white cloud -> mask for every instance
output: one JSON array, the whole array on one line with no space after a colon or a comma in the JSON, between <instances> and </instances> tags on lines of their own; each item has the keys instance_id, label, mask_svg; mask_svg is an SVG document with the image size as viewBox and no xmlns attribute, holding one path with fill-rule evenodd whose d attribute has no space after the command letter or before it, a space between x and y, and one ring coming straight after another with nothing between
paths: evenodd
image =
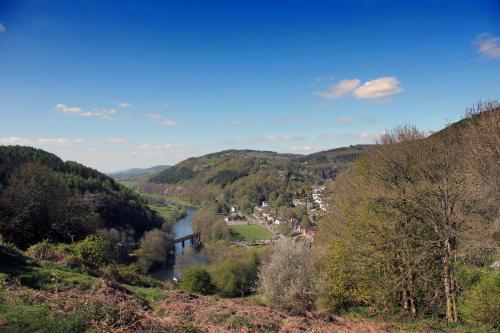
<instances>
[{"instance_id":1,"label":"white cloud","mask_svg":"<svg viewBox=\"0 0 500 333\"><path fill-rule=\"evenodd\" d=\"M310 146L293 146L288 149L290 152L297 153L310 153L314 151L318 151L320 149Z\"/></svg>"},{"instance_id":2,"label":"white cloud","mask_svg":"<svg viewBox=\"0 0 500 333\"><path fill-rule=\"evenodd\" d=\"M95 108L91 111L81 112L79 115L83 117L99 117L105 119L111 119L114 114L116 114L116 110L112 109L95 109Z\"/></svg>"},{"instance_id":3,"label":"white cloud","mask_svg":"<svg viewBox=\"0 0 500 333\"><path fill-rule=\"evenodd\" d=\"M163 125L166 126L175 126L177 123L177 121L169 119L165 119L159 114L154 113L150 113L148 114L144 114L143 116L148 119L158 122Z\"/></svg>"},{"instance_id":4,"label":"white cloud","mask_svg":"<svg viewBox=\"0 0 500 333\"><path fill-rule=\"evenodd\" d=\"M357 88L353 92L353 97L361 99L370 99L385 98L393 96L403 91L402 87L400 86L400 82L397 78L393 77L383 77L365 82L363 85Z\"/></svg>"},{"instance_id":5,"label":"white cloud","mask_svg":"<svg viewBox=\"0 0 500 333\"><path fill-rule=\"evenodd\" d=\"M164 143L163 148L169 151L172 151L181 150L187 146L186 144L165 144Z\"/></svg>"},{"instance_id":6,"label":"white cloud","mask_svg":"<svg viewBox=\"0 0 500 333\"><path fill-rule=\"evenodd\" d=\"M17 137L7 137L5 138L0 138L0 144L3 145L31 145L32 143L32 141L28 139Z\"/></svg>"},{"instance_id":7,"label":"white cloud","mask_svg":"<svg viewBox=\"0 0 500 333\"><path fill-rule=\"evenodd\" d=\"M124 108L128 108L132 106L133 105L129 102L122 102L118 103L118 106Z\"/></svg>"},{"instance_id":8,"label":"white cloud","mask_svg":"<svg viewBox=\"0 0 500 333\"><path fill-rule=\"evenodd\" d=\"M329 90L325 92L316 92L313 94L328 99L335 99L352 95L354 97L358 99L368 99L387 98L400 93L404 90L400 85L400 81L395 77L381 77L376 79L367 81L362 84L359 79L349 79L343 80L336 84L329 87Z\"/></svg>"},{"instance_id":9,"label":"white cloud","mask_svg":"<svg viewBox=\"0 0 500 333\"><path fill-rule=\"evenodd\" d=\"M350 117L337 117L336 119L336 123L341 124L351 124L353 123L353 119Z\"/></svg>"},{"instance_id":10,"label":"white cloud","mask_svg":"<svg viewBox=\"0 0 500 333\"><path fill-rule=\"evenodd\" d=\"M0 33L7 31L6 30L5 26L1 23L0 24Z\"/></svg>"},{"instance_id":11,"label":"white cloud","mask_svg":"<svg viewBox=\"0 0 500 333\"><path fill-rule=\"evenodd\" d=\"M354 90L359 87L361 83L359 79L345 79L336 84L331 86L327 92L316 92L315 95L320 96L327 99L334 99L338 98L343 97L349 94Z\"/></svg>"},{"instance_id":12,"label":"white cloud","mask_svg":"<svg viewBox=\"0 0 500 333\"><path fill-rule=\"evenodd\" d=\"M152 113L148 114L145 114L143 115L145 118L157 121L161 120L161 115Z\"/></svg>"},{"instance_id":13,"label":"white cloud","mask_svg":"<svg viewBox=\"0 0 500 333\"><path fill-rule=\"evenodd\" d=\"M81 139L60 138L59 138L40 138L36 140L36 143L43 145L66 146L69 146L83 143L84 141Z\"/></svg>"},{"instance_id":14,"label":"white cloud","mask_svg":"<svg viewBox=\"0 0 500 333\"><path fill-rule=\"evenodd\" d=\"M154 150L159 149L160 146L158 145L142 144L138 146L137 145L137 150L144 151Z\"/></svg>"},{"instance_id":15,"label":"white cloud","mask_svg":"<svg viewBox=\"0 0 500 333\"><path fill-rule=\"evenodd\" d=\"M387 133L386 131L383 131L379 132L363 132L359 134L359 138L362 139L369 139L373 140L378 139Z\"/></svg>"},{"instance_id":16,"label":"white cloud","mask_svg":"<svg viewBox=\"0 0 500 333\"><path fill-rule=\"evenodd\" d=\"M266 135L268 136L264 136L262 139L266 141L297 141L302 140L305 138L301 136L279 135Z\"/></svg>"},{"instance_id":17,"label":"white cloud","mask_svg":"<svg viewBox=\"0 0 500 333\"><path fill-rule=\"evenodd\" d=\"M166 126L174 126L178 123L174 120L162 120L161 123L162 124Z\"/></svg>"},{"instance_id":18,"label":"white cloud","mask_svg":"<svg viewBox=\"0 0 500 333\"><path fill-rule=\"evenodd\" d=\"M171 143L169 144L142 144L137 146L136 149L141 152L166 151L169 152L174 152L183 150L187 145L188 144L176 143Z\"/></svg>"},{"instance_id":19,"label":"white cloud","mask_svg":"<svg viewBox=\"0 0 500 333\"><path fill-rule=\"evenodd\" d=\"M229 124L233 126L237 126L241 124L242 123L238 120L231 120L230 119Z\"/></svg>"},{"instance_id":20,"label":"white cloud","mask_svg":"<svg viewBox=\"0 0 500 333\"><path fill-rule=\"evenodd\" d=\"M474 43L476 46L479 53L486 56L490 58L500 58L500 37L493 36L487 33L482 33L476 37Z\"/></svg>"},{"instance_id":21,"label":"white cloud","mask_svg":"<svg viewBox=\"0 0 500 333\"><path fill-rule=\"evenodd\" d=\"M55 109L64 113L71 113L73 114L82 112L82 109L79 107L70 107L65 104L57 104L55 107Z\"/></svg>"},{"instance_id":22,"label":"white cloud","mask_svg":"<svg viewBox=\"0 0 500 333\"><path fill-rule=\"evenodd\" d=\"M367 132L355 133L337 133L333 132L320 134L318 137L319 140L332 140L344 142L345 145L350 144L365 142L368 140L372 141L378 139L387 133L386 131L365 131Z\"/></svg>"},{"instance_id":23,"label":"white cloud","mask_svg":"<svg viewBox=\"0 0 500 333\"><path fill-rule=\"evenodd\" d=\"M114 114L116 114L116 110L112 109L100 109L94 108L90 111L85 111L80 107L73 106L69 106L65 104L60 103L55 106L55 109L63 113L81 116L82 117L99 117L105 119L111 119Z\"/></svg>"},{"instance_id":24,"label":"white cloud","mask_svg":"<svg viewBox=\"0 0 500 333\"><path fill-rule=\"evenodd\" d=\"M83 143L85 141L81 139L61 138L39 138L34 140L25 138L15 137L7 137L5 138L0 138L0 144L5 145L18 145L41 146L69 146Z\"/></svg>"},{"instance_id":25,"label":"white cloud","mask_svg":"<svg viewBox=\"0 0 500 333\"><path fill-rule=\"evenodd\" d=\"M118 144L122 144L126 142L126 140L121 138L109 138L105 140L105 143L116 145Z\"/></svg>"}]
</instances>

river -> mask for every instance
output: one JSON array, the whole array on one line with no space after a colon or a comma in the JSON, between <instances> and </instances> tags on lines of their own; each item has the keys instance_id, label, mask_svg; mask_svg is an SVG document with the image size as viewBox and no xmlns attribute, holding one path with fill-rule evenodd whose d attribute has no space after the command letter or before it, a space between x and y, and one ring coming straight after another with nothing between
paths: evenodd
<instances>
[{"instance_id":1,"label":"river","mask_svg":"<svg viewBox=\"0 0 500 333\"><path fill-rule=\"evenodd\" d=\"M182 244L178 243L176 246L175 257L170 259L163 267L153 270L150 275L158 279L168 281L175 277L179 278L184 270L191 265L195 264L199 264L203 265L207 264L207 259L202 250L194 250L187 241L183 252L182 249ZM186 216L176 221L173 227L174 235L175 238L179 238L193 233L192 226L192 219L196 211L196 209L189 208L187 212Z\"/></svg>"}]
</instances>

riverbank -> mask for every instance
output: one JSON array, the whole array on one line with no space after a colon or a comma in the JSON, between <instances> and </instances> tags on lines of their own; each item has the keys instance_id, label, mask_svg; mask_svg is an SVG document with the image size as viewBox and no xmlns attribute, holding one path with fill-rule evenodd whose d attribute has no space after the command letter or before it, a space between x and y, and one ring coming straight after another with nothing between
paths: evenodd
<instances>
[{"instance_id":1,"label":"riverbank","mask_svg":"<svg viewBox=\"0 0 500 333\"><path fill-rule=\"evenodd\" d=\"M188 267L195 264L202 265L206 265L208 261L203 250L201 249L193 249L190 245L183 249L181 244L176 244L175 255L170 257L164 265L150 272L150 275L157 279L164 281L169 281L175 278L180 278L184 270ZM188 208L184 216L178 220L173 225L173 234L174 238L180 238L193 233L192 222L193 217L196 212L196 208Z\"/></svg>"}]
</instances>

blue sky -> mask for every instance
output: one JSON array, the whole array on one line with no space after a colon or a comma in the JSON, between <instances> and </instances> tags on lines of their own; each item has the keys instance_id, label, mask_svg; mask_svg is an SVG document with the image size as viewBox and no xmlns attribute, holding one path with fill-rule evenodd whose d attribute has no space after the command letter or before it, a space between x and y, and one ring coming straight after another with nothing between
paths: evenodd
<instances>
[{"instance_id":1,"label":"blue sky","mask_svg":"<svg viewBox=\"0 0 500 333\"><path fill-rule=\"evenodd\" d=\"M175 163L187 157L232 148L244 148L299 153L306 153L359 143L370 143L381 133L402 124L414 124L423 130L436 130L460 118L466 108L479 100L498 99L500 90L500 3L495 1L317 1L45 1L0 0L0 144L23 144L36 146L104 171Z\"/></svg>"}]
</instances>

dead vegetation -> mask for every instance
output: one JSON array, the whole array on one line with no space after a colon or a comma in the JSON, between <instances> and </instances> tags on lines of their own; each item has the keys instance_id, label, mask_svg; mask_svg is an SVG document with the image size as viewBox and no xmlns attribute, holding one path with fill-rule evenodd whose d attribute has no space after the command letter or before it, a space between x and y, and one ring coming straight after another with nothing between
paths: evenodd
<instances>
[{"instance_id":1,"label":"dead vegetation","mask_svg":"<svg viewBox=\"0 0 500 333\"><path fill-rule=\"evenodd\" d=\"M68 318L79 318L81 327L85 330L94 330L98 332L266 332L394 332L390 325L362 320L333 317L316 313L308 313L302 316L292 316L282 311L251 303L245 300L231 300L180 291L168 291L165 299L149 303L140 300L119 284L101 278L100 281L87 291L72 289L57 292L33 289L14 284L6 286L3 292L2 303L14 305L46 306L54 320L62 322ZM8 327L0 326L0 330Z\"/></svg>"}]
</instances>

